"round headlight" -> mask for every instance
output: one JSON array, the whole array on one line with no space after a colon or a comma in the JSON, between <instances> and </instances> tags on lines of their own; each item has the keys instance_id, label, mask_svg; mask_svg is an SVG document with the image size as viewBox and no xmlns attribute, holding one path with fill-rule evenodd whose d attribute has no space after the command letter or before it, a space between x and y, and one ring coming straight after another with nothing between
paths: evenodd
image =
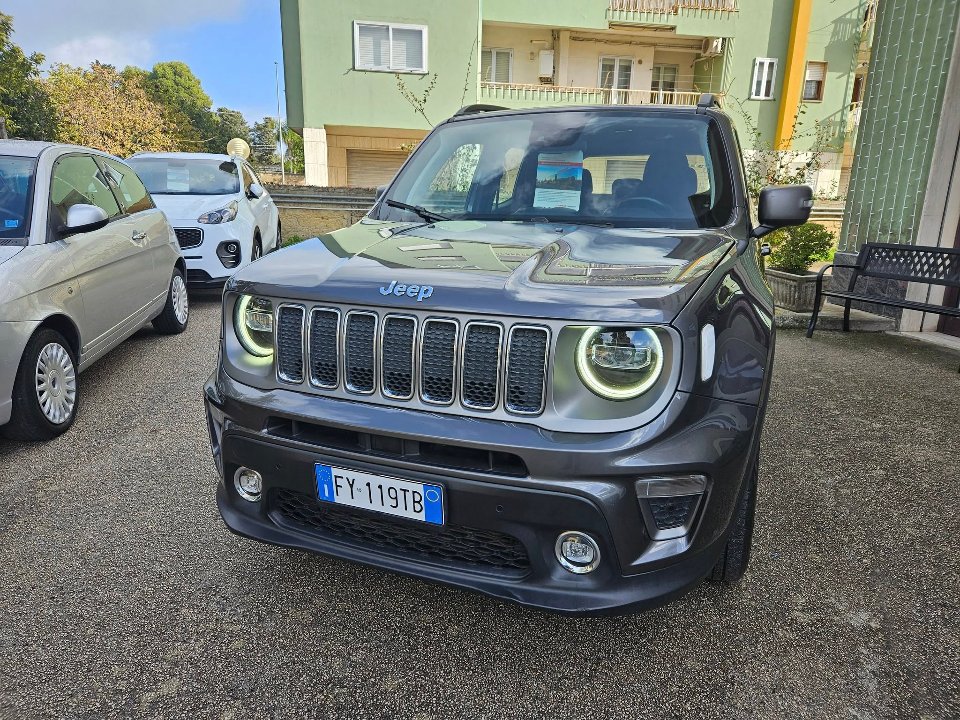
<instances>
[{"instance_id":1,"label":"round headlight","mask_svg":"<svg viewBox=\"0 0 960 720\"><path fill-rule=\"evenodd\" d=\"M234 326L238 340L247 352L257 357L270 357L273 353L273 309L272 304L268 299L246 295L241 295L236 303L234 317Z\"/></svg>"},{"instance_id":2,"label":"round headlight","mask_svg":"<svg viewBox=\"0 0 960 720\"><path fill-rule=\"evenodd\" d=\"M661 375L663 364L663 348L655 332L646 328L613 328L591 327L586 329L577 347L576 364L582 382L595 394L610 400L629 400L639 396L651 388Z\"/></svg>"}]
</instances>

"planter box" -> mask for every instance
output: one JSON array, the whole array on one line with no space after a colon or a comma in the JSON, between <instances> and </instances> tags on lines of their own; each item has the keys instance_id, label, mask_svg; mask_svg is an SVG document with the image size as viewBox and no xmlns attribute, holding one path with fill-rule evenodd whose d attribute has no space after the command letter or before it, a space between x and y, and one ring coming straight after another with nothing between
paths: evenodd
<instances>
[{"instance_id":1,"label":"planter box","mask_svg":"<svg viewBox=\"0 0 960 720\"><path fill-rule=\"evenodd\" d=\"M797 275L779 270L767 268L764 273L773 293L776 306L794 312L813 313L817 274L810 272L803 275Z\"/></svg>"}]
</instances>

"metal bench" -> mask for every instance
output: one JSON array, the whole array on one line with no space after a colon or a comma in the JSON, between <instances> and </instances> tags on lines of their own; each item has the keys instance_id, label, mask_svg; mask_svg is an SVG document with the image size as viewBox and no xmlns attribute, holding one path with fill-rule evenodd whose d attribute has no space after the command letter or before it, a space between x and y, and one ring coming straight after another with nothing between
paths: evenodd
<instances>
[{"instance_id":1,"label":"metal bench","mask_svg":"<svg viewBox=\"0 0 960 720\"><path fill-rule=\"evenodd\" d=\"M960 308L954 308L922 302L877 296L854 291L858 278L874 278L942 285L952 287L960 287L960 249L877 243L867 243L861 249L855 264L831 264L820 270L816 282L814 309L807 330L807 338L812 337L819 316L822 298L828 297L844 299L843 331L849 331L849 317L852 302L863 302L897 307L924 312L960 317ZM846 291L823 289L824 274L828 269L837 267L853 269Z\"/></svg>"}]
</instances>

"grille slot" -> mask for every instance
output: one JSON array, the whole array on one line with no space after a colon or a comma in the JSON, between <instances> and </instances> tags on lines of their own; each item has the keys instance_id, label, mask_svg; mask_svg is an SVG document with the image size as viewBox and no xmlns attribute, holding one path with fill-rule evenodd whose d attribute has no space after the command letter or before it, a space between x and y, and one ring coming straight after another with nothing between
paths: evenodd
<instances>
[{"instance_id":1,"label":"grille slot","mask_svg":"<svg viewBox=\"0 0 960 720\"><path fill-rule=\"evenodd\" d=\"M197 228L175 228L174 231L181 249L188 249L197 247L201 245L203 240L203 233L201 229Z\"/></svg>"},{"instance_id":2,"label":"grille slot","mask_svg":"<svg viewBox=\"0 0 960 720\"><path fill-rule=\"evenodd\" d=\"M517 538L499 532L450 524L438 526L392 518L388 516L319 502L308 495L279 488L271 494L270 511L272 516L287 524L297 526L308 532L335 538L359 547L372 547L404 555L414 559L437 560L464 565L479 571L493 571L521 577L529 572L530 563L525 547Z\"/></svg>"},{"instance_id":3,"label":"grille slot","mask_svg":"<svg viewBox=\"0 0 960 720\"><path fill-rule=\"evenodd\" d=\"M514 326L510 332L505 395L505 405L509 411L521 414L539 414L543 410L546 363L546 355L548 343L548 331L544 328L521 326Z\"/></svg>"},{"instance_id":4,"label":"grille slot","mask_svg":"<svg viewBox=\"0 0 960 720\"><path fill-rule=\"evenodd\" d=\"M371 394L375 388L375 346L377 317L374 313L354 311L347 313L344 350L345 385L347 389L354 393Z\"/></svg>"},{"instance_id":5,"label":"grille slot","mask_svg":"<svg viewBox=\"0 0 960 720\"><path fill-rule=\"evenodd\" d=\"M485 323L473 322L466 326L463 348L461 391L461 402L466 407L479 410L491 410L496 407L498 400L498 386L502 329L499 325Z\"/></svg>"},{"instance_id":6,"label":"grille slot","mask_svg":"<svg viewBox=\"0 0 960 720\"><path fill-rule=\"evenodd\" d=\"M425 402L436 404L451 404L453 400L456 358L456 346L458 327L456 322L448 320L427 320L424 324L421 347L420 393Z\"/></svg>"},{"instance_id":7,"label":"grille slot","mask_svg":"<svg viewBox=\"0 0 960 720\"><path fill-rule=\"evenodd\" d=\"M303 382L303 340L304 308L296 305L281 305L277 312L277 327L276 331L277 353L277 378L283 382L298 384Z\"/></svg>"},{"instance_id":8,"label":"grille slot","mask_svg":"<svg viewBox=\"0 0 960 720\"><path fill-rule=\"evenodd\" d=\"M382 391L385 396L397 399L410 399L413 394L414 360L414 341L416 334L416 322L414 318L401 316L387 316L383 322L381 340L381 379Z\"/></svg>"},{"instance_id":9,"label":"grille slot","mask_svg":"<svg viewBox=\"0 0 960 720\"><path fill-rule=\"evenodd\" d=\"M331 309L318 309L313 310L311 314L310 333L310 375L311 383L322 388L335 388L338 384L339 379L338 338L340 315L339 311Z\"/></svg>"}]
</instances>

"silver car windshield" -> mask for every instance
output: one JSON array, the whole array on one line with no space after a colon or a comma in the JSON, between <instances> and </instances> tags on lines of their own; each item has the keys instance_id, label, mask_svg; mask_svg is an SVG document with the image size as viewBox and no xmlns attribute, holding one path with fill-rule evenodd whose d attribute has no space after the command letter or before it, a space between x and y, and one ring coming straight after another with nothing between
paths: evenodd
<instances>
[{"instance_id":1,"label":"silver car windshield","mask_svg":"<svg viewBox=\"0 0 960 720\"><path fill-rule=\"evenodd\" d=\"M616 226L688 229L719 227L729 223L734 207L734 191L719 128L709 117L686 112L593 109L585 111L551 112L485 117L481 115L440 125L414 152L375 211L375 217L385 220L476 219L591 223Z\"/></svg>"},{"instance_id":2,"label":"silver car windshield","mask_svg":"<svg viewBox=\"0 0 960 720\"><path fill-rule=\"evenodd\" d=\"M126 162L135 170L142 181L152 195L218 195L238 193L240 188L240 180L237 166L234 162L208 159L140 158L133 157Z\"/></svg>"},{"instance_id":3,"label":"silver car windshield","mask_svg":"<svg viewBox=\"0 0 960 720\"><path fill-rule=\"evenodd\" d=\"M0 244L16 243L26 238L29 232L29 227L32 190L36 159L30 157L4 156L0 155Z\"/></svg>"}]
</instances>

